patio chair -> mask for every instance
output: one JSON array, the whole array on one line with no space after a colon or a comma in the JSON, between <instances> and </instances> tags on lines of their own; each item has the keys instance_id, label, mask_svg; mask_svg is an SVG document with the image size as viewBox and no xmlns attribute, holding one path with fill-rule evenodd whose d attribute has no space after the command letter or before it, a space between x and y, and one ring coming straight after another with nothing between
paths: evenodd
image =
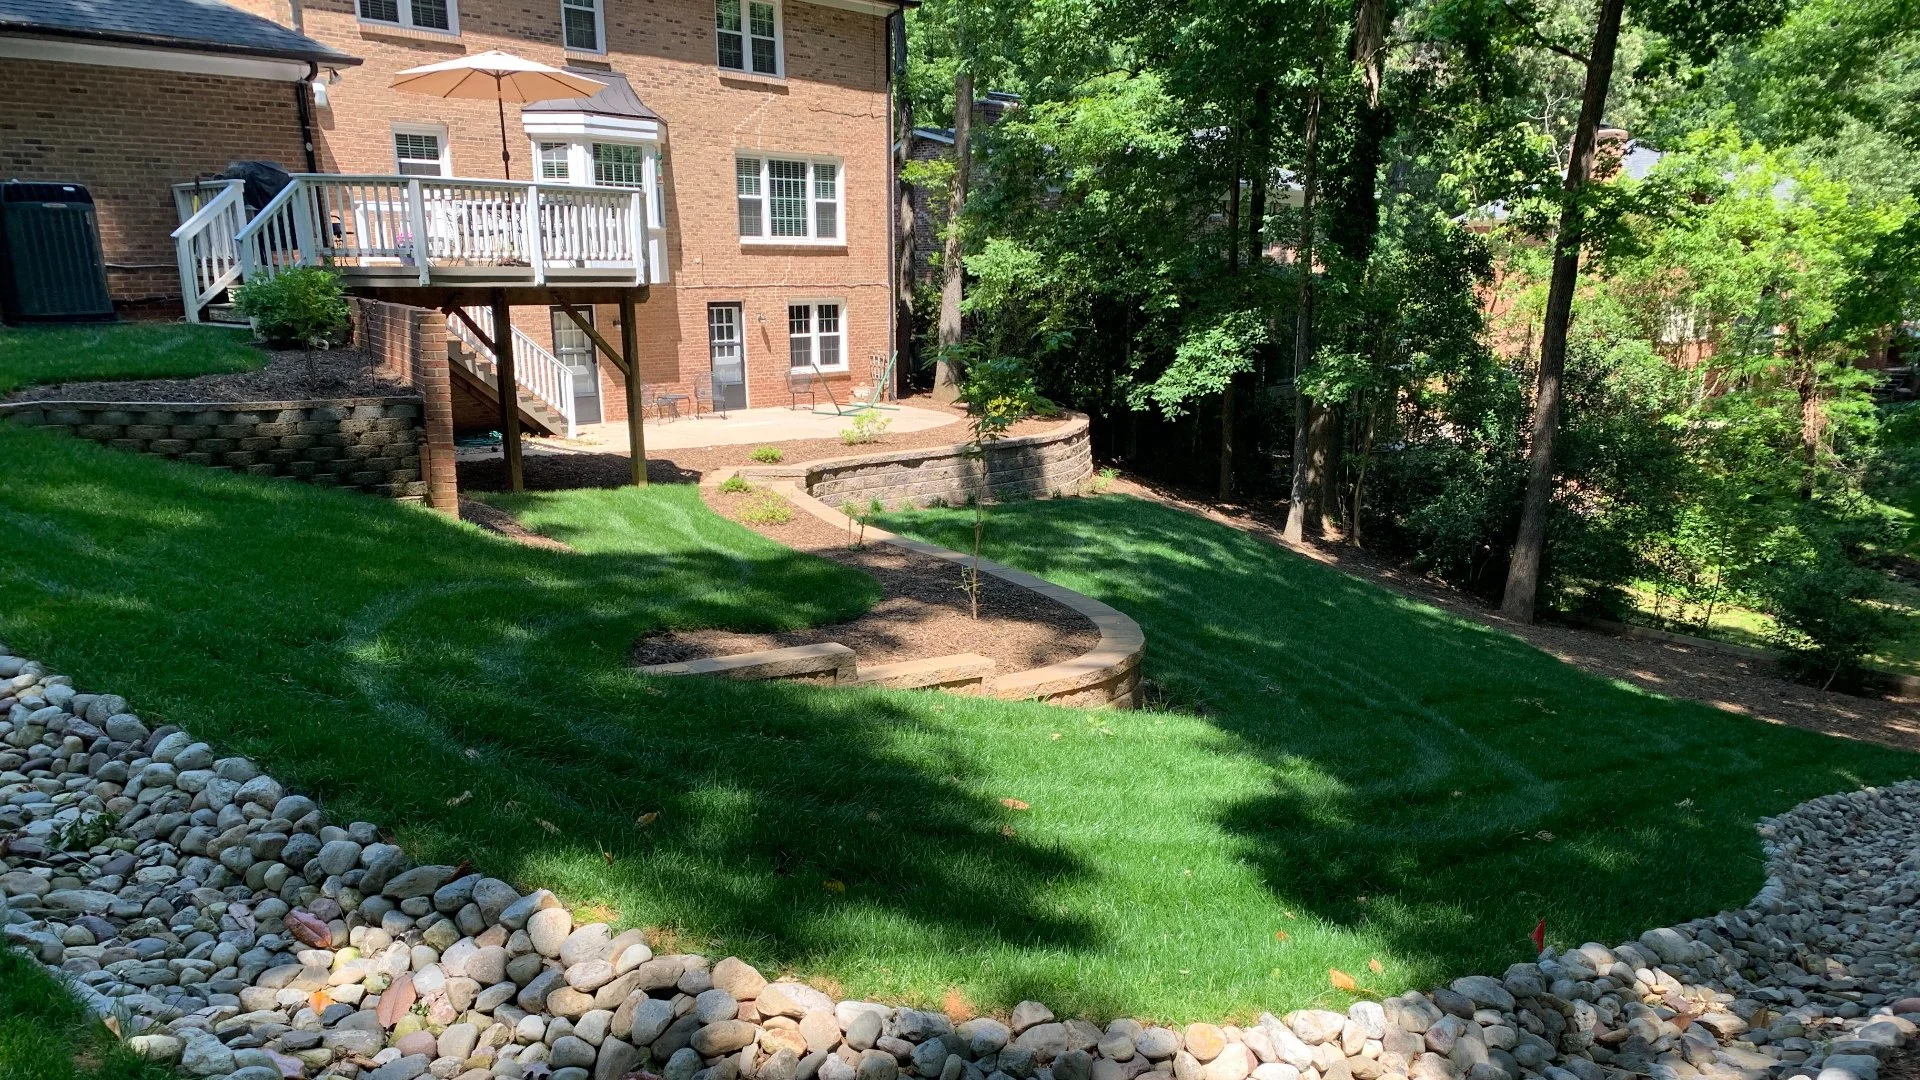
<instances>
[{"instance_id":1,"label":"patio chair","mask_svg":"<svg viewBox=\"0 0 1920 1080\"><path fill-rule=\"evenodd\" d=\"M817 394L812 373L810 371L805 373L789 372L788 381L790 396L790 409L798 409L797 398L804 393L809 397L809 408L817 407Z\"/></svg>"},{"instance_id":2,"label":"patio chair","mask_svg":"<svg viewBox=\"0 0 1920 1080\"><path fill-rule=\"evenodd\" d=\"M727 414L724 395L720 393L717 376L710 376L705 385L696 382L693 388L693 397L694 403L693 414L696 419L702 415L703 411L707 414L718 412L722 418L726 418Z\"/></svg>"}]
</instances>

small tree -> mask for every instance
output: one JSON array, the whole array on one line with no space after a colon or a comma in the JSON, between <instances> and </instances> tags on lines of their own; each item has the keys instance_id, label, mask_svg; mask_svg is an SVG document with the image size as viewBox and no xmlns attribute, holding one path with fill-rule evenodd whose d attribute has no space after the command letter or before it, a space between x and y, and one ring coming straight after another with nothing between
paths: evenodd
<instances>
[{"instance_id":1,"label":"small tree","mask_svg":"<svg viewBox=\"0 0 1920 1080\"><path fill-rule=\"evenodd\" d=\"M253 321L259 334L271 347L302 347L308 383L319 381L313 353L316 348L327 348L333 339L348 323L348 310L338 274L326 268L297 267L283 271L274 277L248 282L234 294L235 309Z\"/></svg>"},{"instance_id":2,"label":"small tree","mask_svg":"<svg viewBox=\"0 0 1920 1080\"><path fill-rule=\"evenodd\" d=\"M971 500L974 508L974 529L972 561L963 584L969 595L972 618L979 618L980 570L986 503L992 494L986 447L1004 437L1017 420L1036 413L1053 411L1054 405L1040 394L1031 372L1018 358L997 357L970 363L966 369L967 379L964 396L971 414L970 429L973 437L963 452L965 459L978 462L979 486Z\"/></svg>"}]
</instances>

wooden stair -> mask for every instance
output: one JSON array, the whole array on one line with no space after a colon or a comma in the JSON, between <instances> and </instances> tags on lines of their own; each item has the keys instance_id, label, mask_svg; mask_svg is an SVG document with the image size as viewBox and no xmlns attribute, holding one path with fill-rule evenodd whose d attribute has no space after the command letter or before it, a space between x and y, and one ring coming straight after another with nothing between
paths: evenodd
<instances>
[{"instance_id":1,"label":"wooden stair","mask_svg":"<svg viewBox=\"0 0 1920 1080\"><path fill-rule=\"evenodd\" d=\"M448 335L449 370L452 378L463 381L482 398L497 405L498 397L496 364L491 356L478 355L456 336ZM521 387L516 387L516 396L523 430L537 435L565 435L567 428L565 417L558 411Z\"/></svg>"}]
</instances>

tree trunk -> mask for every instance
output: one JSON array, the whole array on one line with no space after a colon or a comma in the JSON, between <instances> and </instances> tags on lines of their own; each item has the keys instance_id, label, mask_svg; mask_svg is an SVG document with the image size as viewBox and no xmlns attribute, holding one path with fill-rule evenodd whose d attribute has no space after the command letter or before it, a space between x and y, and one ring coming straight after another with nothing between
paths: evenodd
<instances>
[{"instance_id":1,"label":"tree trunk","mask_svg":"<svg viewBox=\"0 0 1920 1080\"><path fill-rule=\"evenodd\" d=\"M897 109L894 128L895 230L895 355L894 386L889 388L900 397L908 385L908 372L913 369L915 343L917 339L914 305L915 253L913 191L902 179L907 163L914 122L912 98L906 91L905 78L906 36L902 17L890 20L896 69L893 80Z\"/></svg>"},{"instance_id":2,"label":"tree trunk","mask_svg":"<svg viewBox=\"0 0 1920 1080\"><path fill-rule=\"evenodd\" d=\"M1824 414L1818 394L1818 385L1813 363L1796 354L1794 365L1796 391L1800 405L1800 423L1801 477L1798 494L1802 501L1811 500L1815 492L1819 452L1819 441L1824 425Z\"/></svg>"},{"instance_id":3,"label":"tree trunk","mask_svg":"<svg viewBox=\"0 0 1920 1080\"><path fill-rule=\"evenodd\" d=\"M964 248L961 227L970 178L970 129L974 98L971 72L963 66L956 72L954 131L955 171L949 195L948 226L943 257L943 282L938 332L939 355L936 360L934 399L944 404L953 402L961 394L961 375L951 349L962 341L963 333L961 306L964 293Z\"/></svg>"},{"instance_id":4,"label":"tree trunk","mask_svg":"<svg viewBox=\"0 0 1920 1080\"><path fill-rule=\"evenodd\" d=\"M1231 498L1233 470L1235 405L1233 378L1230 374L1222 392L1221 434L1218 466L1217 497L1223 501ZM1241 163L1236 153L1233 176L1229 189L1227 220L1228 243L1227 268L1230 276L1236 274L1239 268L1240 210L1242 187Z\"/></svg>"},{"instance_id":5,"label":"tree trunk","mask_svg":"<svg viewBox=\"0 0 1920 1080\"><path fill-rule=\"evenodd\" d=\"M1272 129L1270 111L1270 88L1264 84L1256 88L1253 105L1252 144L1249 160L1251 167L1248 177L1248 205L1246 222L1247 242L1247 266L1257 269L1262 265L1264 249L1264 221L1267 191L1270 182Z\"/></svg>"},{"instance_id":6,"label":"tree trunk","mask_svg":"<svg viewBox=\"0 0 1920 1080\"><path fill-rule=\"evenodd\" d=\"M1358 452L1359 459L1352 490L1348 532L1348 541L1355 547L1363 547L1363 533L1361 521L1365 480L1371 456L1371 445L1375 434L1378 410L1370 407L1367 411Z\"/></svg>"},{"instance_id":7,"label":"tree trunk","mask_svg":"<svg viewBox=\"0 0 1920 1080\"><path fill-rule=\"evenodd\" d=\"M1308 102L1304 159L1302 173L1302 201L1300 234L1295 261L1300 275L1294 344L1293 371L1294 422L1290 503L1283 538L1293 544L1304 540L1308 490L1308 403L1301 386L1313 349L1313 252L1315 236L1314 220L1323 71L1317 69L1315 83Z\"/></svg>"},{"instance_id":8,"label":"tree trunk","mask_svg":"<svg viewBox=\"0 0 1920 1080\"><path fill-rule=\"evenodd\" d=\"M1522 507L1522 517L1511 560L1502 603L1503 615L1528 624L1534 617L1554 475L1553 451L1559 418L1562 381L1573 298L1578 276L1583 214L1578 199L1590 176L1596 150L1596 136L1609 88L1622 17L1623 0L1603 0L1589 57L1582 103L1563 186L1563 208L1556 238L1536 383L1536 398L1532 420L1528 479Z\"/></svg>"},{"instance_id":9,"label":"tree trunk","mask_svg":"<svg viewBox=\"0 0 1920 1080\"><path fill-rule=\"evenodd\" d=\"M1322 535L1337 535L1339 531L1338 512L1338 474L1340 463L1342 411L1337 403L1315 403L1311 406L1309 423L1308 484L1309 491L1307 503L1310 520Z\"/></svg>"}]
</instances>

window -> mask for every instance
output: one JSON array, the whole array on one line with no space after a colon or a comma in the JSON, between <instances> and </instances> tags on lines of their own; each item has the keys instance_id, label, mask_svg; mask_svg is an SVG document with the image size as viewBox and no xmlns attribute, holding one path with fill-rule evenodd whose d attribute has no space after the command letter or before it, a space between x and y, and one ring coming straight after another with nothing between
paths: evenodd
<instances>
[{"instance_id":1,"label":"window","mask_svg":"<svg viewBox=\"0 0 1920 1080\"><path fill-rule=\"evenodd\" d=\"M364 22L381 23L404 27L457 33L457 13L456 0L357 0L357 9L360 20Z\"/></svg>"},{"instance_id":2,"label":"window","mask_svg":"<svg viewBox=\"0 0 1920 1080\"><path fill-rule=\"evenodd\" d=\"M774 0L715 0L718 65L724 69L777 77L782 74L780 48L780 12Z\"/></svg>"},{"instance_id":3,"label":"window","mask_svg":"<svg viewBox=\"0 0 1920 1080\"><path fill-rule=\"evenodd\" d=\"M537 145L541 179L565 182L570 181L570 144L563 142L542 142Z\"/></svg>"},{"instance_id":4,"label":"window","mask_svg":"<svg viewBox=\"0 0 1920 1080\"><path fill-rule=\"evenodd\" d=\"M594 143L591 148L594 173L595 185L641 188L644 184L641 147L632 144Z\"/></svg>"},{"instance_id":5,"label":"window","mask_svg":"<svg viewBox=\"0 0 1920 1080\"><path fill-rule=\"evenodd\" d=\"M789 313L790 366L794 369L817 368L824 371L845 371L847 366L841 305L837 302L821 303L790 303Z\"/></svg>"},{"instance_id":6,"label":"window","mask_svg":"<svg viewBox=\"0 0 1920 1080\"><path fill-rule=\"evenodd\" d=\"M396 128L393 135L397 173L404 176L442 177L451 175L452 170L446 152L446 142L443 129L418 128L406 129Z\"/></svg>"},{"instance_id":7,"label":"window","mask_svg":"<svg viewBox=\"0 0 1920 1080\"><path fill-rule=\"evenodd\" d=\"M736 162L737 201L740 236L746 240L777 243L827 243L841 240L841 178L838 163L830 161L783 158L737 157Z\"/></svg>"},{"instance_id":8,"label":"window","mask_svg":"<svg viewBox=\"0 0 1920 1080\"><path fill-rule=\"evenodd\" d=\"M603 52L600 0L561 0L564 42L566 48L573 51Z\"/></svg>"}]
</instances>

